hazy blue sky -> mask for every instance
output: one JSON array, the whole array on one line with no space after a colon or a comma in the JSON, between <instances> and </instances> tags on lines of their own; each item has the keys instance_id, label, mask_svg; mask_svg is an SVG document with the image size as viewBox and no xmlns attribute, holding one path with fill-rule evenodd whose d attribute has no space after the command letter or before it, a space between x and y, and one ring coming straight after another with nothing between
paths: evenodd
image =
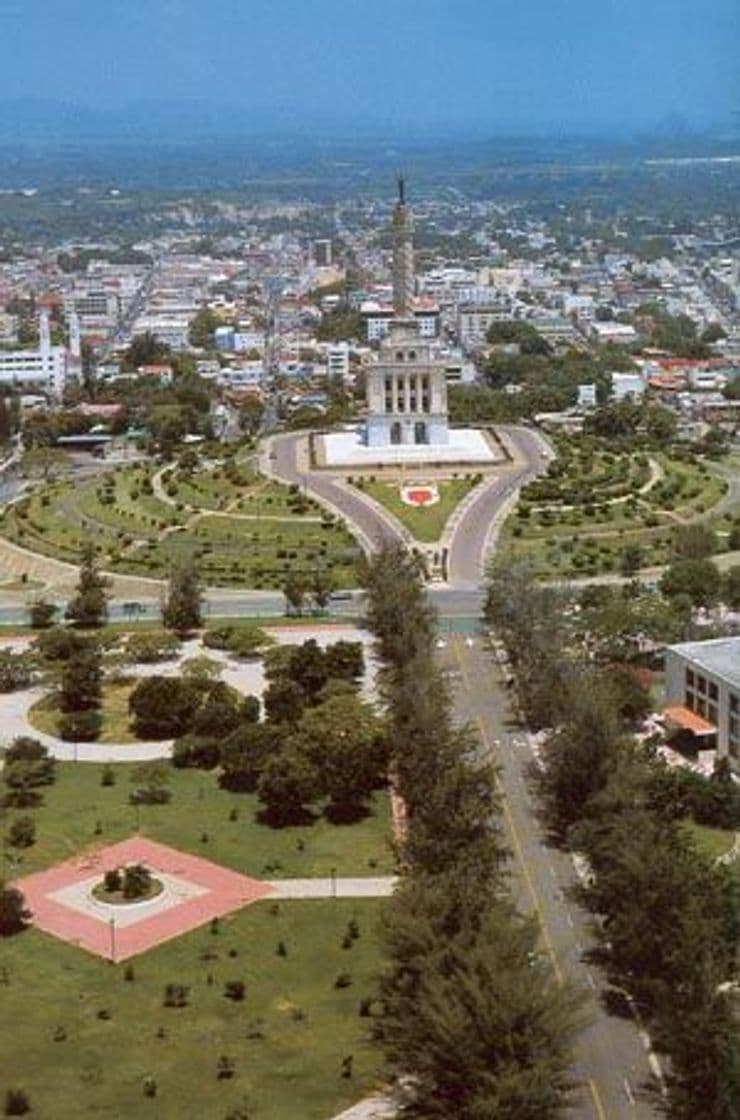
<instances>
[{"instance_id":1,"label":"hazy blue sky","mask_svg":"<svg viewBox=\"0 0 740 1120\"><path fill-rule=\"evenodd\" d=\"M107 0L0 0L0 101L38 98L109 109L148 99L236 106L244 111L245 128L253 127L273 107L294 124L329 122L405 127L466 124L475 129L591 126L611 123L642 126L676 114L694 123L729 120L740 107L740 0Z\"/></svg>"}]
</instances>

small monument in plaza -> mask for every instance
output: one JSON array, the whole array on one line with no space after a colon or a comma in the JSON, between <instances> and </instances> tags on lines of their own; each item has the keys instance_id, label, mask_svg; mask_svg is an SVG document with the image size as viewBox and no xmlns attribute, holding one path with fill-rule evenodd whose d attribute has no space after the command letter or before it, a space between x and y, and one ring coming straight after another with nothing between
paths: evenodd
<instances>
[{"instance_id":1,"label":"small monument in plaza","mask_svg":"<svg viewBox=\"0 0 740 1120\"><path fill-rule=\"evenodd\" d=\"M414 314L415 287L412 214L406 201L404 179L398 180L398 199L393 212L393 293L394 313L386 336L381 342L378 360L367 367L367 420L362 430L337 432L317 437L317 458L320 465L328 467L402 467L407 464L443 467L452 464L492 464L501 458L500 450L484 431L449 428L445 366L436 340L422 337L419 323Z\"/></svg>"}]
</instances>

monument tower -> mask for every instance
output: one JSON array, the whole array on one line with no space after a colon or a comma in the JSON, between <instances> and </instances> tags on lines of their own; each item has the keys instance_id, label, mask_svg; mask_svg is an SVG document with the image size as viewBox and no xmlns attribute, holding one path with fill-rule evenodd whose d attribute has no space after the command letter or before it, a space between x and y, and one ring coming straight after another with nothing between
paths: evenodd
<instances>
[{"instance_id":1,"label":"monument tower","mask_svg":"<svg viewBox=\"0 0 740 1120\"><path fill-rule=\"evenodd\" d=\"M394 209L392 224L393 236L393 301L396 316L402 318L412 315L415 290L413 244L413 222L411 212L405 201L405 181L403 177L398 178L398 200Z\"/></svg>"},{"instance_id":2,"label":"monument tower","mask_svg":"<svg viewBox=\"0 0 740 1120\"><path fill-rule=\"evenodd\" d=\"M393 214L393 280L394 314L387 337L382 343L378 362L370 367L367 374L367 408L366 442L368 447L428 445L446 445L449 440L447 416L447 391L444 364L437 358L433 343L421 337L419 325L414 316L415 287L411 212L406 202L404 178L398 178L398 199Z\"/></svg>"}]
</instances>

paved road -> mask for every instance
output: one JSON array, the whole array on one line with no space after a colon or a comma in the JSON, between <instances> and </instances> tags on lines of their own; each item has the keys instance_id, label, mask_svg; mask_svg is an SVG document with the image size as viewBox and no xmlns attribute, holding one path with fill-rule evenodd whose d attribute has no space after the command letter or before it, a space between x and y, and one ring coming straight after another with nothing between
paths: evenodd
<instances>
[{"instance_id":1,"label":"paved road","mask_svg":"<svg viewBox=\"0 0 740 1120\"><path fill-rule=\"evenodd\" d=\"M495 542L496 533L522 485L531 480L546 467L549 457L549 449L541 435L527 428L510 426L499 429L512 447L516 457L511 468L504 471L479 491L477 497L466 507L455 528L449 548L448 565L448 578L451 586L461 588L477 588L484 573L487 556Z\"/></svg>"},{"instance_id":2,"label":"paved road","mask_svg":"<svg viewBox=\"0 0 740 1120\"><path fill-rule=\"evenodd\" d=\"M548 952L558 978L572 978L585 990L588 1025L577 1040L575 1076L583 1086L571 1114L577 1120L652 1120L657 1114L644 1092L652 1074L647 1053L637 1025L631 1020L606 1015L599 997L604 981L594 967L584 962L584 951L591 941L587 918L569 898L568 892L576 880L571 857L550 847L544 842L526 780L526 770L533 758L526 735L510 724L507 693L494 657L484 648L482 638L464 639L450 636L440 654L454 681L457 718L477 725L487 754L498 762L504 803L504 816L513 857L514 890L519 907L539 918L544 950Z\"/></svg>"},{"instance_id":3,"label":"paved road","mask_svg":"<svg viewBox=\"0 0 740 1120\"><path fill-rule=\"evenodd\" d=\"M317 471L303 470L298 460L298 445L307 438L304 432L274 438L271 443L269 460L265 464L269 472L285 483L303 486L320 501L334 508L353 526L366 552L387 540L404 542L404 537L394 519L384 516L383 512L330 476Z\"/></svg>"},{"instance_id":4,"label":"paved road","mask_svg":"<svg viewBox=\"0 0 740 1120\"><path fill-rule=\"evenodd\" d=\"M478 490L457 521L449 544L448 581L453 589L474 590L479 586L488 552L495 541L495 531L520 487L545 469L550 449L540 434L521 426L507 426L500 429L514 451L514 461ZM305 440L305 434L298 433L274 438L265 467L282 481L303 486L321 501L336 509L353 527L366 551L387 540L408 543L408 535L395 519L331 477L321 472L302 469L298 456L299 445Z\"/></svg>"}]
</instances>

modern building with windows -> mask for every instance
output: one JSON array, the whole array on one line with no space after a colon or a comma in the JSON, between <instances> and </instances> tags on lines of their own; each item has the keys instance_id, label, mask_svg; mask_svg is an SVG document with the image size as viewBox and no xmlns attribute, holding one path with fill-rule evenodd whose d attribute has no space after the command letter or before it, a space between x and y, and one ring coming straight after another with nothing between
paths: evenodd
<instances>
[{"instance_id":1,"label":"modern building with windows","mask_svg":"<svg viewBox=\"0 0 740 1120\"><path fill-rule=\"evenodd\" d=\"M666 648L665 655L665 717L668 724L693 736L697 746L716 749L718 757L727 757L734 771L740 772L740 636L677 644Z\"/></svg>"}]
</instances>

